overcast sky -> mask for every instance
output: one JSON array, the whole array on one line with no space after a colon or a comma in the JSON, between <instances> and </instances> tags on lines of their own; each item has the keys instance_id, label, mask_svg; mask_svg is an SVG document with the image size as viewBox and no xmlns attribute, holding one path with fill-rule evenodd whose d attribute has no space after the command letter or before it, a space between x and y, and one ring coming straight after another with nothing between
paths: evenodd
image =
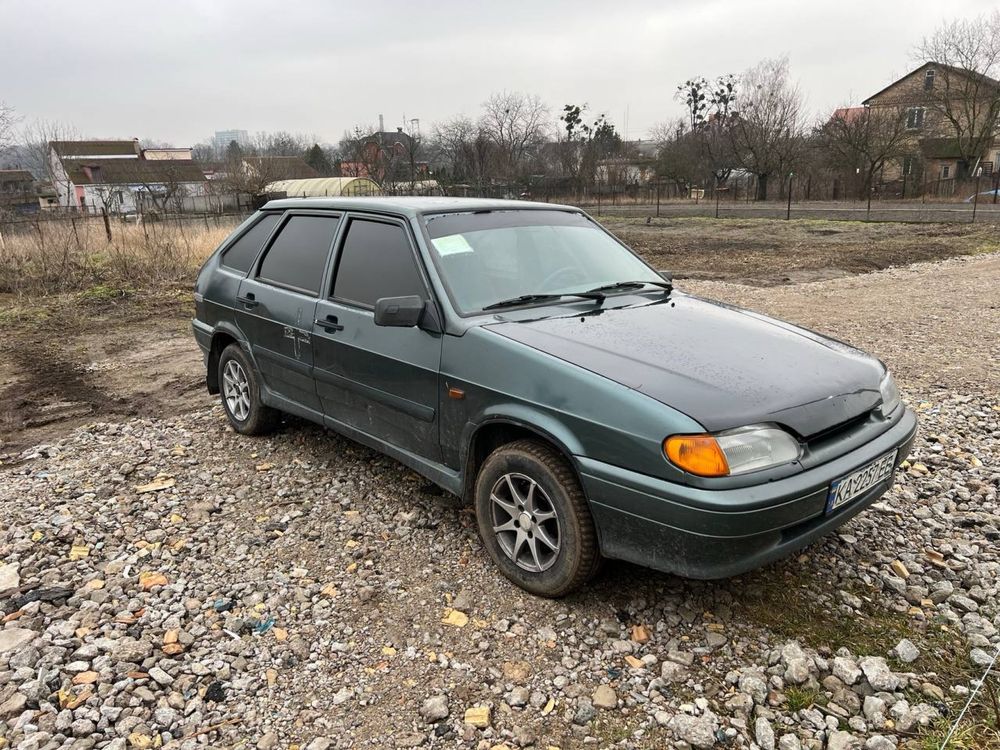
<instances>
[{"instance_id":1,"label":"overcast sky","mask_svg":"<svg viewBox=\"0 0 1000 750\"><path fill-rule=\"evenodd\" d=\"M216 129L240 128L253 132L281 130L309 134L334 144L354 124L375 123L382 112L388 129L416 117L427 134L433 123L459 113L475 115L489 93L503 89L537 94L551 106L554 121L564 103L585 103L613 120L631 138L646 137L653 126L682 113L673 96L677 84L694 75L712 76L749 67L761 58L786 53L812 113L865 98L913 66L912 45L947 17L975 15L991 9L996 0L907 1L867 0L602 0L507 0L491 3L462 0L357 2L218 0L43 2L36 0L0 0L0 47L6 62L0 78L0 98L25 118L71 123L80 135L95 137L140 137L184 146L208 139Z\"/></svg>"}]
</instances>

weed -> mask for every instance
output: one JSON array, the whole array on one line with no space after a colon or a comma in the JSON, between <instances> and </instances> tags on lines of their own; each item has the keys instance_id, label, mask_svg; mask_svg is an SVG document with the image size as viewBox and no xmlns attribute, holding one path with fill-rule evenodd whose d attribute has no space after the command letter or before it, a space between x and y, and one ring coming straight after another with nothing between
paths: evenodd
<instances>
[{"instance_id":1,"label":"weed","mask_svg":"<svg viewBox=\"0 0 1000 750\"><path fill-rule=\"evenodd\" d=\"M809 708L815 705L825 705L827 701L825 697L818 689L810 689L794 686L789 686L785 689L784 694L787 700L787 708L790 713Z\"/></svg>"}]
</instances>

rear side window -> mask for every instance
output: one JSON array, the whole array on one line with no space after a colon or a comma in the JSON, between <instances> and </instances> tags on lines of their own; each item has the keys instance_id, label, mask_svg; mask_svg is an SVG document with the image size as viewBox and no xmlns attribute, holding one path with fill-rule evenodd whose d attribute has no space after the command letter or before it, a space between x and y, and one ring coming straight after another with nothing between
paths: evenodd
<instances>
[{"instance_id":1,"label":"rear side window","mask_svg":"<svg viewBox=\"0 0 1000 750\"><path fill-rule=\"evenodd\" d=\"M288 287L311 294L318 294L325 264L332 244L338 221L338 217L312 216L292 216L283 226L263 258L258 275L260 280Z\"/></svg>"},{"instance_id":2,"label":"rear side window","mask_svg":"<svg viewBox=\"0 0 1000 750\"><path fill-rule=\"evenodd\" d=\"M353 219L350 225L340 253L332 297L373 307L378 298L415 295L424 298L426 293L410 244L404 229L400 225L357 219Z\"/></svg>"},{"instance_id":3,"label":"rear side window","mask_svg":"<svg viewBox=\"0 0 1000 750\"><path fill-rule=\"evenodd\" d=\"M222 255L222 262L225 266L245 273L249 270L267 238L280 218L280 214L266 214L229 247Z\"/></svg>"}]
</instances>

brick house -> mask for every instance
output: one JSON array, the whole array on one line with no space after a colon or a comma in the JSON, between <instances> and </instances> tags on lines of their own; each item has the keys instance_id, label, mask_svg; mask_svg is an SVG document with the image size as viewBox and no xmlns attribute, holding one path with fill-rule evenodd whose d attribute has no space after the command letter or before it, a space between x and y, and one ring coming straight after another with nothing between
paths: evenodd
<instances>
[{"instance_id":1,"label":"brick house","mask_svg":"<svg viewBox=\"0 0 1000 750\"><path fill-rule=\"evenodd\" d=\"M424 156L421 152L422 144L407 133L400 127L395 132L380 130L362 138L354 143L354 148L350 158L341 161L338 167L342 176L366 177L377 182L389 182L412 179L421 180L429 176L429 166L427 161L416 158Z\"/></svg>"},{"instance_id":2,"label":"brick house","mask_svg":"<svg viewBox=\"0 0 1000 750\"><path fill-rule=\"evenodd\" d=\"M885 165L883 179L887 181L905 179L922 180L925 184L932 181L954 183L959 180L969 180L980 167L983 175L988 176L1000 167L1000 133L997 112L1000 105L1000 82L985 76L976 76L968 71L934 62L927 62L887 86L864 101L864 105L872 108L889 107L901 109L911 136L904 156ZM962 108L971 113L963 120L967 133L991 126L993 132L983 139L973 159L963 158L957 129L944 113L942 101L975 101L975 106ZM992 126L984 124L991 119Z\"/></svg>"}]
</instances>

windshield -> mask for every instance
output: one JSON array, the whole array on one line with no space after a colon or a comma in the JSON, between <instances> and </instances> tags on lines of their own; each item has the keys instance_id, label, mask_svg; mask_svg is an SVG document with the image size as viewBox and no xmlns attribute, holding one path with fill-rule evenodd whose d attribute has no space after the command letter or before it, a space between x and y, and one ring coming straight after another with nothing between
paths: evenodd
<instances>
[{"instance_id":1,"label":"windshield","mask_svg":"<svg viewBox=\"0 0 1000 750\"><path fill-rule=\"evenodd\" d=\"M460 312L467 314L480 311L493 304L525 295L550 295L569 294L623 281L663 282L658 274L584 215L565 211L531 210L510 210L444 214L427 217L426 225L436 263Z\"/></svg>"}]
</instances>

